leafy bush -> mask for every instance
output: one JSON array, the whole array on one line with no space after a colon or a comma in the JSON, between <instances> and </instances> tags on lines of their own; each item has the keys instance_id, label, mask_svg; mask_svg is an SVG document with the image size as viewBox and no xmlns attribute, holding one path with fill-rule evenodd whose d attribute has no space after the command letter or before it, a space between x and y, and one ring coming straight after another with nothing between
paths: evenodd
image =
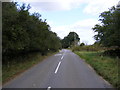
<instances>
[{"instance_id":1,"label":"leafy bush","mask_svg":"<svg viewBox=\"0 0 120 90\"><path fill-rule=\"evenodd\" d=\"M103 53L103 55L108 56L115 57L119 57L120 59L120 49L116 49L114 50L108 50Z\"/></svg>"},{"instance_id":2,"label":"leafy bush","mask_svg":"<svg viewBox=\"0 0 120 90\"><path fill-rule=\"evenodd\" d=\"M72 51L96 51L105 50L105 47L103 47L92 45L87 45L85 46L80 46L72 47Z\"/></svg>"},{"instance_id":3,"label":"leafy bush","mask_svg":"<svg viewBox=\"0 0 120 90\"><path fill-rule=\"evenodd\" d=\"M16 3L12 2L3 2L2 5L2 46L3 59L4 61L4 57L13 56L18 55L23 52L26 53L34 51L38 51L43 55L48 53L46 52L53 51L57 51L60 47L61 49L61 45L60 38L57 36L58 35L50 30L50 26L47 24L46 20L42 20L41 17L42 16L38 13L36 13L30 14L29 12L30 6L28 5L27 7L24 3L22 6L20 6Z\"/></svg>"}]
</instances>

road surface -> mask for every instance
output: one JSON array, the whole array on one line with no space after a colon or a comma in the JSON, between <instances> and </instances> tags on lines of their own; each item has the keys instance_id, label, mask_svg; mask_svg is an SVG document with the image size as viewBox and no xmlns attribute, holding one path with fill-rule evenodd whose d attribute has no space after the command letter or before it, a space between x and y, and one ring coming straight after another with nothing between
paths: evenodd
<instances>
[{"instance_id":1,"label":"road surface","mask_svg":"<svg viewBox=\"0 0 120 90\"><path fill-rule=\"evenodd\" d=\"M30 69L21 74L17 77L7 83L2 87L5 88L48 88L48 90L50 90L50 88L111 88L111 85L109 84L105 81L98 75L96 73L91 67L82 60L75 54L69 50L63 49L58 53L44 60Z\"/></svg>"}]
</instances>

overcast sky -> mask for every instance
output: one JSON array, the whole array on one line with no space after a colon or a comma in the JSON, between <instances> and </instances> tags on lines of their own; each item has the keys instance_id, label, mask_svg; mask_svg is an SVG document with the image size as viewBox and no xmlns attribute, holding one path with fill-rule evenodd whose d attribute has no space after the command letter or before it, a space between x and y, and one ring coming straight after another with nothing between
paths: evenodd
<instances>
[{"instance_id":1,"label":"overcast sky","mask_svg":"<svg viewBox=\"0 0 120 90\"><path fill-rule=\"evenodd\" d=\"M13 0L19 2L19 3L23 3L23 2L30 5L32 8L30 10L31 13L38 12L41 14L43 19L47 19L48 24L51 26L51 30L54 32L56 32L58 36L62 39L69 34L70 31L74 31L78 34L80 38L80 42L84 42L88 44L93 44L95 41L93 37L95 34L92 29L92 26L93 28L95 24L99 23L98 21L100 13L107 10L113 6L116 6L119 0Z\"/></svg>"}]
</instances>

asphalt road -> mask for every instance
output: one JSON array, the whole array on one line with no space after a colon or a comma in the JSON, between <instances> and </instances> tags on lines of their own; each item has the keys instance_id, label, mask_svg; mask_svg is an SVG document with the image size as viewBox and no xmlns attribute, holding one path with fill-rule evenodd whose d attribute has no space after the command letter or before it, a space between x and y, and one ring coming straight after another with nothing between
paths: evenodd
<instances>
[{"instance_id":1,"label":"asphalt road","mask_svg":"<svg viewBox=\"0 0 120 90\"><path fill-rule=\"evenodd\" d=\"M30 69L21 74L15 78L4 85L3 88L48 88L48 90L50 90L50 88L111 88L111 85L104 80L97 74L96 73L91 67L82 60L75 54L69 50L63 49L58 53L44 60Z\"/></svg>"}]
</instances>

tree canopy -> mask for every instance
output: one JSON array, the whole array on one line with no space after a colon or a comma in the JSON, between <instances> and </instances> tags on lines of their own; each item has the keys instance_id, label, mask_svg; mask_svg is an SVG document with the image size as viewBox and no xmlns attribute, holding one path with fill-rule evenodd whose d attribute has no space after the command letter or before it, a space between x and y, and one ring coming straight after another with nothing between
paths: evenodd
<instances>
[{"instance_id":1,"label":"tree canopy","mask_svg":"<svg viewBox=\"0 0 120 90\"><path fill-rule=\"evenodd\" d=\"M78 34L75 32L70 32L65 38L64 36L64 40L63 38L61 42L62 42L62 46L63 48L67 48L71 46L77 45L80 39Z\"/></svg>"},{"instance_id":2,"label":"tree canopy","mask_svg":"<svg viewBox=\"0 0 120 90\"><path fill-rule=\"evenodd\" d=\"M113 46L118 47L120 47L120 9L116 7L113 6L110 10L109 8L109 11L105 11L100 14L100 18L99 21L101 21L101 24L96 24L93 29L95 33L96 32L98 33L93 37L95 38L97 42L99 42L103 45L109 47Z\"/></svg>"},{"instance_id":3,"label":"tree canopy","mask_svg":"<svg viewBox=\"0 0 120 90\"><path fill-rule=\"evenodd\" d=\"M40 51L42 53L40 54L45 54L49 51L57 51L60 47L61 49L61 44L60 39L54 31L53 33L50 29L50 27L47 23L46 20L42 20L41 15L39 13L35 13L31 14L29 13L30 5L27 6L24 4L21 6L16 3L12 2L3 2L2 5L2 42L3 48L2 46L3 51L3 55L6 54L10 54L14 53L23 52Z\"/></svg>"}]
</instances>

